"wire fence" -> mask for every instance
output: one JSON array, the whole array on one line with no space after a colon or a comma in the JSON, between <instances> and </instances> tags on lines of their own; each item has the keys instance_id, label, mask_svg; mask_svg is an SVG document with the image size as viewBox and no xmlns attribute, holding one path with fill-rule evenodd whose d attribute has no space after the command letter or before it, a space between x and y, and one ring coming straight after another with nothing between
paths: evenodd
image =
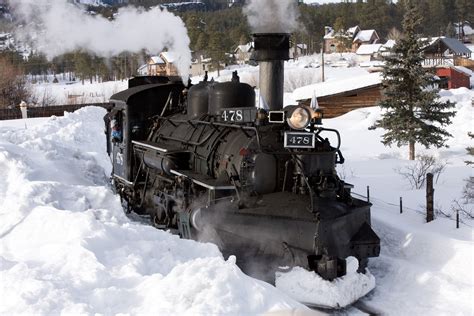
<instances>
[{"instance_id":1,"label":"wire fence","mask_svg":"<svg viewBox=\"0 0 474 316\"><path fill-rule=\"evenodd\" d=\"M366 200L371 200L368 202L370 202L375 205L382 205L392 207L400 208L400 204L393 203L389 202L377 197L375 197L371 194L370 193L370 198L368 199L367 195L363 195L355 192L351 192L351 195ZM403 205L403 211L407 210L420 215L425 216L426 216L426 210L422 210L409 207L405 205ZM459 219L459 223L471 228L473 228L474 226L467 223L461 219ZM456 218L452 218L445 216L441 217L455 222L457 222Z\"/></svg>"}]
</instances>

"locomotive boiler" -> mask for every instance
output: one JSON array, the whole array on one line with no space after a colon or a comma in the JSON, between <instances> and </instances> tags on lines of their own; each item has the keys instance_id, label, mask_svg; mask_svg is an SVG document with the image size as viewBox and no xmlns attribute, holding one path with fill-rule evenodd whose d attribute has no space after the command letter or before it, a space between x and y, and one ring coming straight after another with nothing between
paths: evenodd
<instances>
[{"instance_id":1,"label":"locomotive boiler","mask_svg":"<svg viewBox=\"0 0 474 316\"><path fill-rule=\"evenodd\" d=\"M331 280L346 273L345 258L352 255L359 260L359 271L364 272L368 258L379 256L380 240L371 227L370 203L351 197L351 185L340 179L336 172L336 165L345 162L340 149L340 137L337 130L322 127L322 111L305 106L283 106L284 61L289 59L289 34L254 34L254 52L252 58L260 64L260 100L257 107L254 88L240 81L235 71L230 82L216 82L205 79L196 85L184 84L179 77L139 77L129 80L129 89L111 96L112 110L106 115L107 149L113 163L112 177L114 186L129 210L148 215L156 227L173 231L182 237L216 243L225 255L236 254L238 262L246 272L265 278L264 274L282 266L301 266L316 272L325 279ZM336 140L332 145L328 138Z\"/></svg>"}]
</instances>

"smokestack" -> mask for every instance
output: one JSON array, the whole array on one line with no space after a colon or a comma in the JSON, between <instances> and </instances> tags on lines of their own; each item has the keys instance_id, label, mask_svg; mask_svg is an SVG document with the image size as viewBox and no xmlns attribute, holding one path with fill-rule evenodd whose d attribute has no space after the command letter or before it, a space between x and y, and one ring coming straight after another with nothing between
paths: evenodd
<instances>
[{"instance_id":1,"label":"smokestack","mask_svg":"<svg viewBox=\"0 0 474 316\"><path fill-rule=\"evenodd\" d=\"M289 51L290 45L289 40L290 34L286 33L258 33L253 34L254 40L254 51L251 58L253 60L259 62L260 68L259 77L260 93L263 97L270 110L280 110L283 108L284 82L284 61L289 59Z\"/></svg>"}]
</instances>

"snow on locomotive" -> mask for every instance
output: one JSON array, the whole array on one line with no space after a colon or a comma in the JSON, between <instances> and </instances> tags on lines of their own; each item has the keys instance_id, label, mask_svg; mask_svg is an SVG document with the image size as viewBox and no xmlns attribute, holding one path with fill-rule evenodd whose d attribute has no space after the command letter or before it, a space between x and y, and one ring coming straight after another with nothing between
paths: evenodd
<instances>
[{"instance_id":1,"label":"snow on locomotive","mask_svg":"<svg viewBox=\"0 0 474 316\"><path fill-rule=\"evenodd\" d=\"M240 81L235 72L230 82L221 83L204 80L198 84L185 86L179 78L165 77L138 77L130 80L128 89L111 96L112 109L107 115L107 148L113 163L113 183L129 210L149 215L155 226L179 233L181 237L216 243L225 255L236 254L238 262L245 271L266 279L275 268L281 266L301 266L318 273L323 279L331 280L346 273L346 257L353 256L359 260L359 271L364 272L368 258L379 256L380 240L371 228L370 203L351 197L351 186L338 178L335 165L344 161L340 148L339 131L321 127L321 111L305 106L283 106L284 61L289 59L289 33L254 34L255 49L253 59L260 64L260 93L267 108L256 107L254 88ZM332 133L337 144L330 144L327 136Z\"/></svg>"}]
</instances>

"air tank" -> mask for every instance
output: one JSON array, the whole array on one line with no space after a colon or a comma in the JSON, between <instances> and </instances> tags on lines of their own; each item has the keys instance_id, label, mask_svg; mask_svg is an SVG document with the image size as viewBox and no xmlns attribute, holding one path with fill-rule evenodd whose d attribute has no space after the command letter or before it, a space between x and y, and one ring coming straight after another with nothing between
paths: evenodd
<instances>
[{"instance_id":1,"label":"air tank","mask_svg":"<svg viewBox=\"0 0 474 316\"><path fill-rule=\"evenodd\" d=\"M219 115L221 110L225 108L255 107L255 91L250 85L240 82L237 72L234 71L232 81L221 83L216 83L209 87L209 115Z\"/></svg>"}]
</instances>

